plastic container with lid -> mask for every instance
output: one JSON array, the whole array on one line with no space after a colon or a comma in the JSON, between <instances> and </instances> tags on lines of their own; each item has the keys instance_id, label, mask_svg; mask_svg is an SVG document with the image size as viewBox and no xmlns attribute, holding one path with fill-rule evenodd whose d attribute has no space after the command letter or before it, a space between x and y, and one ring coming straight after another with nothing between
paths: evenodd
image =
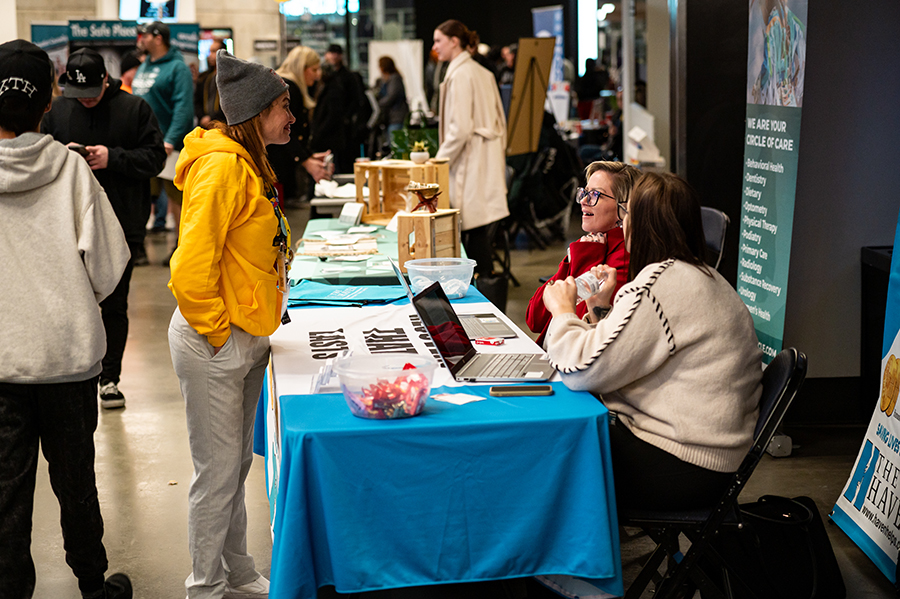
<instances>
[{"instance_id":1,"label":"plastic container with lid","mask_svg":"<svg viewBox=\"0 0 900 599\"><path fill-rule=\"evenodd\" d=\"M476 261L468 258L428 258L426 259L415 259L406 261L404 265L409 276L411 288L417 294L434 282L439 282L449 299L458 299L466 296L474 271Z\"/></svg>"}]
</instances>

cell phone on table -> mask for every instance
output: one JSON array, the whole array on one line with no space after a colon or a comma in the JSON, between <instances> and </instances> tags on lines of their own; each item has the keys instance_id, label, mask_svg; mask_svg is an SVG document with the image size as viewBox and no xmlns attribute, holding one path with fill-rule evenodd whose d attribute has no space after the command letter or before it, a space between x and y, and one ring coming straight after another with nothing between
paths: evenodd
<instances>
[{"instance_id":1,"label":"cell phone on table","mask_svg":"<svg viewBox=\"0 0 900 599\"><path fill-rule=\"evenodd\" d=\"M508 396L543 396L552 395L554 392L551 385L504 385L502 386L494 386L490 387L489 392L491 396L499 397Z\"/></svg>"},{"instance_id":2,"label":"cell phone on table","mask_svg":"<svg viewBox=\"0 0 900 599\"><path fill-rule=\"evenodd\" d=\"M73 144L68 146L69 149L78 153L84 157L88 157L89 153L84 145L80 144Z\"/></svg>"}]
</instances>

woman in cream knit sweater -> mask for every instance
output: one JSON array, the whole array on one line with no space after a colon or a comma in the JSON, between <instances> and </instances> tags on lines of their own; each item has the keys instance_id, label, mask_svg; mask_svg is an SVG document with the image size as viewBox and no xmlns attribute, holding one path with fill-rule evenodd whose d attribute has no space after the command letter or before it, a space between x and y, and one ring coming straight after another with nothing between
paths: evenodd
<instances>
[{"instance_id":1,"label":"woman in cream knit sweater","mask_svg":"<svg viewBox=\"0 0 900 599\"><path fill-rule=\"evenodd\" d=\"M628 204L618 206L631 261L631 282L620 289L610 310L617 270L601 265L592 271L607 277L599 292L588 300L589 309L584 321L575 315L576 288L572 277L544 289L544 303L553 316L545 339L550 359L569 388L594 392L618 416L610 431L617 500L620 506L680 509L707 506L716 502L751 445L761 393L761 357L750 313L729 283L703 262L705 247L699 203L693 188L675 175L646 173L638 182Z\"/></svg>"}]
</instances>

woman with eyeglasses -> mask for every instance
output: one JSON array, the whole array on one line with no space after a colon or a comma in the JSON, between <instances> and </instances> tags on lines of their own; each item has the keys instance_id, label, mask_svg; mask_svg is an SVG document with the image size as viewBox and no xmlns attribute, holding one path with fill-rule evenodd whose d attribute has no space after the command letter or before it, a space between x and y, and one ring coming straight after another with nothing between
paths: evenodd
<instances>
[{"instance_id":1,"label":"woman with eyeglasses","mask_svg":"<svg viewBox=\"0 0 900 599\"><path fill-rule=\"evenodd\" d=\"M751 446L761 393L761 353L749 311L730 284L704 261L705 247L700 206L693 188L675 175L645 173L633 189L623 224L626 247L630 253L630 281L617 292L615 305L612 300L618 277L617 269L605 265L597 268L608 276L595 297L599 322L590 325L575 314L576 285L571 277L547 286L542 299L553 317L545 339L550 361L562 374L562 381L571 389L592 391L618 418L609 428L617 505L645 509L688 509L708 507L716 502Z\"/></svg>"},{"instance_id":2,"label":"woman with eyeglasses","mask_svg":"<svg viewBox=\"0 0 900 599\"><path fill-rule=\"evenodd\" d=\"M543 294L547 284L586 273L596 266L606 264L617 270L618 276L615 291L626 282L629 262L621 226L620 206L624 206L641 172L634 167L620 162L592 162L585 171L587 185L576 190L576 200L582 208L582 229L586 234L569 246L567 254L560 264L557 273L535 292L527 308L526 323L533 332L541 333L536 342L542 346L552 315L544 306ZM576 307L576 314L580 317L587 317L588 302L581 302Z\"/></svg>"}]
</instances>

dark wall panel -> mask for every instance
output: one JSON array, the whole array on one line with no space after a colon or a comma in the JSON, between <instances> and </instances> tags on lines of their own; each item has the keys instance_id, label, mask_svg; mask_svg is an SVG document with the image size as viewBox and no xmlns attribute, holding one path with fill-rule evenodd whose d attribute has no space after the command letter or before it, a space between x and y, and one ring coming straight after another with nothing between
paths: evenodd
<instances>
[{"instance_id":1,"label":"dark wall panel","mask_svg":"<svg viewBox=\"0 0 900 599\"><path fill-rule=\"evenodd\" d=\"M561 2L542 0L521 0L514 2L500 2L469 0L461 0L450 3L436 2L429 0L415 0L416 22L417 36L427 42L432 39L434 29L445 20L452 19L460 20L470 29L476 30L484 43L491 45L507 45L515 42L521 37L532 37L533 31L531 9L541 7L561 4L564 8L565 38L564 54L572 58L575 47L575 28L577 24L574 17L575 0L565 0Z\"/></svg>"},{"instance_id":2,"label":"dark wall panel","mask_svg":"<svg viewBox=\"0 0 900 599\"><path fill-rule=\"evenodd\" d=\"M861 292L860 247L892 244L900 206L900 170L897 166L897 144L900 137L900 67L900 4L892 0L875 0L851 9L836 0L817 0L809 4L806 81L800 140L796 206L786 318L785 343L804 348L810 359L811 377L857 377L860 372L860 318L862 303L884 298L866 298ZM855 395L809 397L807 413L813 416L823 408L822 399L845 415L861 414L867 421L879 398L862 391ZM880 353L880 336L876 341Z\"/></svg>"},{"instance_id":3,"label":"dark wall panel","mask_svg":"<svg viewBox=\"0 0 900 599\"><path fill-rule=\"evenodd\" d=\"M790 417L791 421L816 422L868 421L877 399L860 390L860 315L863 302L872 301L861 293L860 247L892 244L900 205L900 169L896 168L897 142L900 137L900 67L900 5L892 0L877 0L851 9L835 0L809 2L806 73L784 344L806 351L810 360L809 378ZM700 192L704 203L724 210L733 219L722 269L732 283L736 278L740 227L748 15L748 3L711 0L685 0L687 16L687 136L686 175Z\"/></svg>"},{"instance_id":4,"label":"dark wall panel","mask_svg":"<svg viewBox=\"0 0 900 599\"><path fill-rule=\"evenodd\" d=\"M698 190L703 204L717 208L728 214L732 222L720 270L732 284L736 283L739 220L742 188L743 137L746 108L745 100L748 27L748 8L745 2L723 2L716 0L688 0L687 5L687 65L686 106L687 114L686 143L686 177Z\"/></svg>"}]
</instances>

